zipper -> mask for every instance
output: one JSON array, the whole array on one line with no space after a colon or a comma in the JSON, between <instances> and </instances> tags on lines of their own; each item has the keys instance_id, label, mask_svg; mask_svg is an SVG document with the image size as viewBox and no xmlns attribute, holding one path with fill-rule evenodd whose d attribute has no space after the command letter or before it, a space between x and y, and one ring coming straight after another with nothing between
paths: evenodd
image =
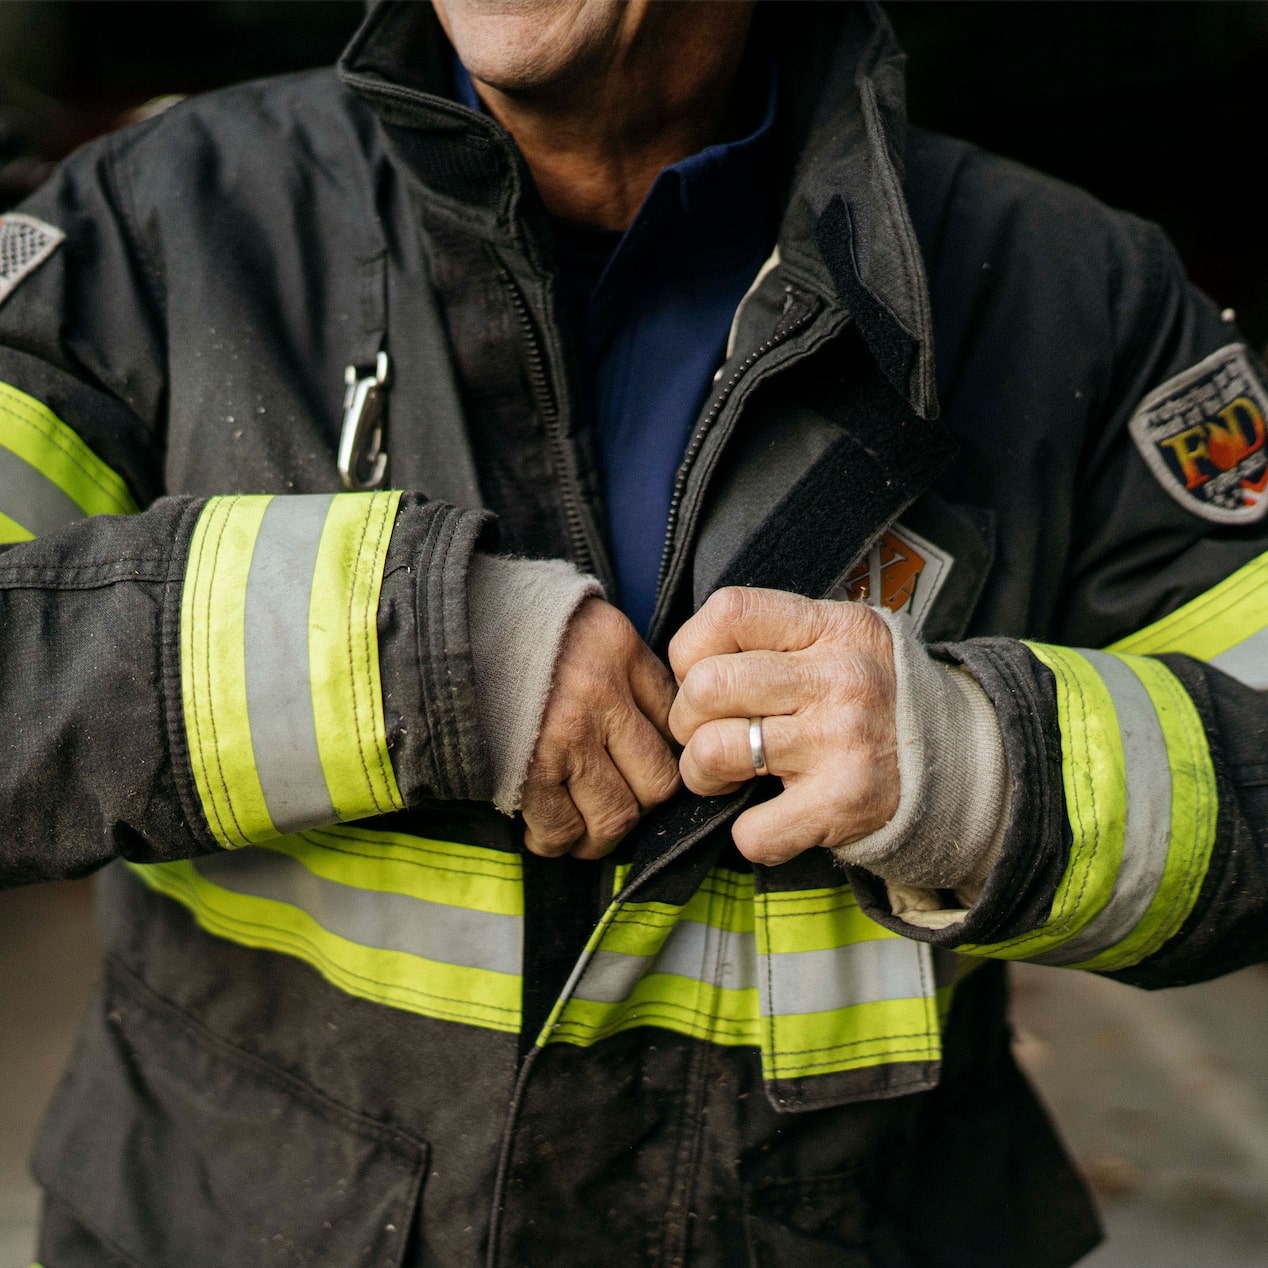
<instances>
[{"instance_id":1,"label":"zipper","mask_svg":"<svg viewBox=\"0 0 1268 1268\"><path fill-rule=\"evenodd\" d=\"M499 268L499 274L520 331L527 358L529 386L534 405L544 424L552 467L565 520L565 529L573 562L582 570L606 579L598 570L605 565L604 553L596 548L578 486L574 458L564 433L558 401L530 309L521 289L508 268Z\"/></svg>"},{"instance_id":2,"label":"zipper","mask_svg":"<svg viewBox=\"0 0 1268 1268\"><path fill-rule=\"evenodd\" d=\"M677 472L669 509L665 541L657 581L657 601L649 631L653 644L658 634L658 627L664 618L669 596L664 591L672 566L676 560L680 518L688 481L696 459L725 407L741 381L760 360L807 326L820 310L822 303L816 296L805 297L806 309L785 325L783 319L768 339L747 355L732 373L714 399L708 411L694 431ZM791 288L788 294L788 309L795 301Z\"/></svg>"}]
</instances>

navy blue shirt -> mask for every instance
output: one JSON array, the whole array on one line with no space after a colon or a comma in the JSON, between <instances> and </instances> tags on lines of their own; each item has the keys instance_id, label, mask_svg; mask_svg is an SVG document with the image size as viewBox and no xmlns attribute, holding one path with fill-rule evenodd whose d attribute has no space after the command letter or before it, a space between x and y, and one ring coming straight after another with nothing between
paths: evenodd
<instances>
[{"instance_id":1,"label":"navy blue shirt","mask_svg":"<svg viewBox=\"0 0 1268 1268\"><path fill-rule=\"evenodd\" d=\"M596 438L609 521L612 557L619 593L611 597L644 635L650 623L675 476L694 425L722 363L734 311L773 249L779 224L769 162L777 95L773 72L768 74L764 113L751 132L738 141L711 146L661 171L628 229L622 235L556 222L558 265L572 311L582 390ZM476 110L480 105L468 75L457 74L458 100Z\"/></svg>"}]
</instances>

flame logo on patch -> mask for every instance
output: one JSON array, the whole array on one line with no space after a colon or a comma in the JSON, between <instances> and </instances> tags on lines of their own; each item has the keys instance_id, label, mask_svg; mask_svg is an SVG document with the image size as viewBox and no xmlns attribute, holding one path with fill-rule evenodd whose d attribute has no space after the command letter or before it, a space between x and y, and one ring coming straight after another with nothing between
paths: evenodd
<instances>
[{"instance_id":1,"label":"flame logo on patch","mask_svg":"<svg viewBox=\"0 0 1268 1268\"><path fill-rule=\"evenodd\" d=\"M1143 401L1128 425L1136 445L1160 484L1174 499L1196 515L1218 522L1249 522L1268 514L1268 397L1242 346L1231 344L1160 387Z\"/></svg>"}]
</instances>

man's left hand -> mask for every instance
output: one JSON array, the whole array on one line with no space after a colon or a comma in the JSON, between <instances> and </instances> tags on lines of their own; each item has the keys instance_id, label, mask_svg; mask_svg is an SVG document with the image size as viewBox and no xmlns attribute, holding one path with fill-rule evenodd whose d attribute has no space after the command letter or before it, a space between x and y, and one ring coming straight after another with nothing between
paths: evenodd
<instances>
[{"instance_id":1,"label":"man's left hand","mask_svg":"<svg viewBox=\"0 0 1268 1268\"><path fill-rule=\"evenodd\" d=\"M871 833L889 821L899 804L893 645L887 626L871 609L854 602L818 601L776 590L731 587L717 591L672 639L668 656L681 688L669 715L670 729L684 748L679 766L686 786L702 796L731 792L755 775L749 732L750 718L761 717L766 769L783 781L783 793L740 814L732 828L735 845L751 862L778 865L814 846L839 846Z\"/></svg>"}]
</instances>

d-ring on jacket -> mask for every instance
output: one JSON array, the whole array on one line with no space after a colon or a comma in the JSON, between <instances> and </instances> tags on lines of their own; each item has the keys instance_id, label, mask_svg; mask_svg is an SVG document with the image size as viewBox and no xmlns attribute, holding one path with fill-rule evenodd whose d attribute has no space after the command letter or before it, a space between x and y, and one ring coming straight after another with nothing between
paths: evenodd
<instances>
[{"instance_id":1,"label":"d-ring on jacket","mask_svg":"<svg viewBox=\"0 0 1268 1268\"><path fill-rule=\"evenodd\" d=\"M0 865L7 883L100 872L107 976L44 1129L34 1167L50 1198L40 1254L46 1268L271 1265L1069 1265L1096 1240L1087 1200L1008 1054L1001 959L1025 958L1162 986L1221 973L1265 956L1266 779L1264 389L1234 330L1189 286L1157 230L1013 165L903 125L900 61L883 18L865 6L781 5L757 18L782 70L779 262L751 293L680 472L651 643L658 649L712 590L733 582L885 603L975 676L997 708L1013 787L1008 833L986 890L964 919L930 930L895 917L882 885L815 852L778 868L747 867L729 844L728 824L762 785L709 801L683 794L649 816L608 864L566 868L524 859L514 823L495 813L471 680L465 578L476 547L568 559L606 576L602 510L557 303L548 223L508 134L446 98L451 55L429 7L385 2L373 8L338 68L213 93L84 150L1 228L0 391ZM336 461L346 366L368 370L390 353L386 440L393 492L340 493ZM594 931L576 965L557 966L551 923L563 909L587 911Z\"/></svg>"}]
</instances>

